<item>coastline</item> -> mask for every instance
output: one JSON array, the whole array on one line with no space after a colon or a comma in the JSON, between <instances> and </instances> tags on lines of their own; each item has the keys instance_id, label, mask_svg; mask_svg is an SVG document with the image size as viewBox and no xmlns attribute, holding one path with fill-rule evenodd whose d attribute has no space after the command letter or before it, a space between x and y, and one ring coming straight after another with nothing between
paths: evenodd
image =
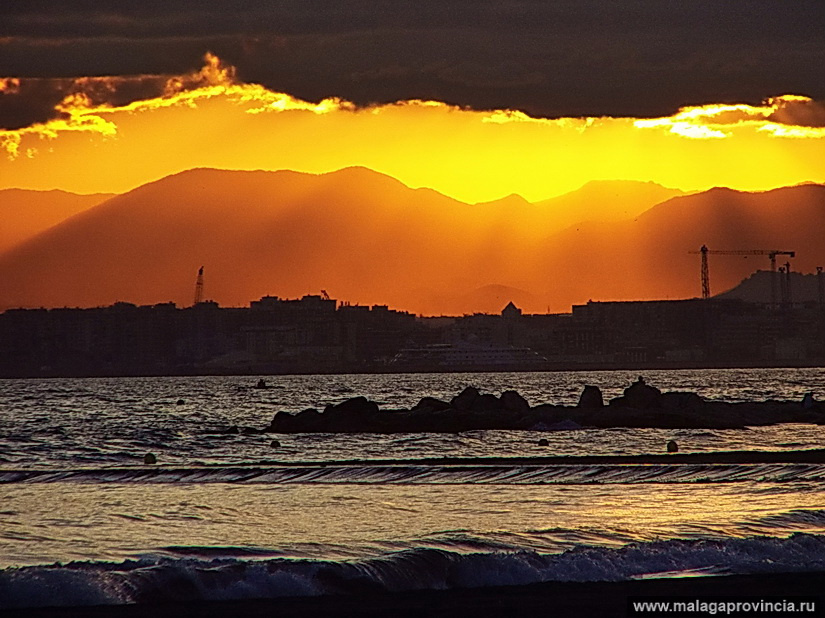
<instances>
[{"instance_id":1,"label":"coastline","mask_svg":"<svg viewBox=\"0 0 825 618\"><path fill-rule=\"evenodd\" d=\"M666 578L608 582L548 582L520 586L408 591L397 593L366 593L341 596L299 597L203 602L23 609L0 612L2 617L57 618L179 618L183 616L198 618L216 618L220 616L245 616L250 618L355 616L367 618L416 616L466 618L488 615L511 616L516 612L531 616L614 617L628 616L628 599L632 597L679 597L705 600L731 598L757 600L764 599L816 598L821 608L825 591L825 571L811 572Z\"/></svg>"},{"instance_id":2,"label":"coastline","mask_svg":"<svg viewBox=\"0 0 825 618\"><path fill-rule=\"evenodd\" d=\"M552 362L536 367L489 365L470 365L457 367L423 366L390 367L378 364L302 365L295 364L285 365L262 364L228 367L183 366L150 368L116 368L93 371L76 368L0 369L0 379L130 378L171 377L254 377L326 375L390 375L423 374L506 373L558 373L573 372L707 370L768 369L809 369L825 367L825 358L762 362L758 360L747 362L740 360L729 362L654 361L640 362Z\"/></svg>"}]
</instances>

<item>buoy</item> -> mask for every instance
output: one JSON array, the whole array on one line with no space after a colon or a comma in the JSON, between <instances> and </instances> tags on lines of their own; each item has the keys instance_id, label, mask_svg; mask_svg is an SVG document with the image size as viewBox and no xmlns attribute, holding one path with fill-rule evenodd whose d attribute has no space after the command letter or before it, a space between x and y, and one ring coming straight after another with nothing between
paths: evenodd
<instances>
[{"instance_id":1,"label":"buoy","mask_svg":"<svg viewBox=\"0 0 825 618\"><path fill-rule=\"evenodd\" d=\"M538 440L538 445L541 446L549 446L549 442L546 438L542 438Z\"/></svg>"},{"instance_id":2,"label":"buoy","mask_svg":"<svg viewBox=\"0 0 825 618\"><path fill-rule=\"evenodd\" d=\"M157 463L157 459L155 455L153 453L149 452L144 455L144 464L155 464Z\"/></svg>"},{"instance_id":3,"label":"buoy","mask_svg":"<svg viewBox=\"0 0 825 618\"><path fill-rule=\"evenodd\" d=\"M178 405L182 405L186 402L182 399L178 399L176 403Z\"/></svg>"},{"instance_id":4,"label":"buoy","mask_svg":"<svg viewBox=\"0 0 825 618\"><path fill-rule=\"evenodd\" d=\"M673 453L678 452L679 448L677 443L673 440L670 440L667 444L667 452L669 453Z\"/></svg>"},{"instance_id":5,"label":"buoy","mask_svg":"<svg viewBox=\"0 0 825 618\"><path fill-rule=\"evenodd\" d=\"M281 447L281 443L277 440L272 440L270 446L276 448Z\"/></svg>"}]
</instances>

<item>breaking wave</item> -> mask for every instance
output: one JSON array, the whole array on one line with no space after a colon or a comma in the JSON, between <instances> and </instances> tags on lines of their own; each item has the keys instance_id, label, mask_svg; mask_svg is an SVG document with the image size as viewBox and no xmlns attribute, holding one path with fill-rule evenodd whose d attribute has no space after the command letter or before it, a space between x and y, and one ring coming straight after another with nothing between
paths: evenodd
<instances>
[{"instance_id":1,"label":"breaking wave","mask_svg":"<svg viewBox=\"0 0 825 618\"><path fill-rule=\"evenodd\" d=\"M310 484L338 483L345 484L514 484L525 485L558 484L685 483L764 482L778 483L825 480L825 464L718 464L635 464L539 465L337 465L160 467L139 467L51 470L0 470L0 484L69 482L84 483L151 483Z\"/></svg>"},{"instance_id":2,"label":"breaking wave","mask_svg":"<svg viewBox=\"0 0 825 618\"><path fill-rule=\"evenodd\" d=\"M798 533L786 538L757 537L716 540L671 540L631 544L616 548L582 546L557 554L543 554L530 551L460 553L441 549L417 548L386 554L376 558L342 561L253 558L242 552L239 557L210 558L208 552L192 557L152 556L124 562L85 562L5 569L0 572L0 610L50 606L74 606L243 599L463 588L526 584L549 581L618 581L684 572L711 574L746 574L814 571L825 570L825 536Z\"/></svg>"}]
</instances>

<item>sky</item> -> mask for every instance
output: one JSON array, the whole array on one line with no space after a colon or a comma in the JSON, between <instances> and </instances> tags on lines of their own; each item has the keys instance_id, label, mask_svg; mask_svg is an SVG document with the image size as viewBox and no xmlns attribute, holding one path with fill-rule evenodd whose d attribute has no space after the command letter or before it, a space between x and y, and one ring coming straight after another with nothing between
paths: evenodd
<instances>
[{"instance_id":1,"label":"sky","mask_svg":"<svg viewBox=\"0 0 825 618\"><path fill-rule=\"evenodd\" d=\"M422 1L417 2L208 0L174 2L6 0L0 4L0 188L61 189L78 193L120 193L199 166L232 170L290 170L320 174L358 165L386 174L413 188L426 187L472 205L516 194L534 202L571 192L594 180L641 180L692 193L722 186L744 191L761 191L808 182L825 183L825 8L823 1L726 0L674 2L660 0Z\"/></svg>"},{"instance_id":2,"label":"sky","mask_svg":"<svg viewBox=\"0 0 825 618\"><path fill-rule=\"evenodd\" d=\"M358 164L389 174L411 186L426 186L468 202L493 200L515 192L534 201L568 192L593 179L648 180L688 191L721 185L753 191L825 178L820 162L825 154L825 5L821 2L663 2L657 1L493 2L318 2L54 2L10 0L0 10L0 187L59 188L77 192L120 192L188 168L277 169L324 172Z\"/></svg>"}]
</instances>

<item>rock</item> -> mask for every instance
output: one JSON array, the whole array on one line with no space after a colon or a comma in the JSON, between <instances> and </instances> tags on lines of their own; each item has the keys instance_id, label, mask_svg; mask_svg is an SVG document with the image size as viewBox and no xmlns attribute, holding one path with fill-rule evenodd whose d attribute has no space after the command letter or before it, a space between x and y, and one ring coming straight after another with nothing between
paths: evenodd
<instances>
[{"instance_id":1,"label":"rock","mask_svg":"<svg viewBox=\"0 0 825 618\"><path fill-rule=\"evenodd\" d=\"M705 405L705 400L697 394L692 392L682 392L676 391L662 394L659 402L662 408L666 410L696 410Z\"/></svg>"},{"instance_id":2,"label":"rock","mask_svg":"<svg viewBox=\"0 0 825 618\"><path fill-rule=\"evenodd\" d=\"M599 387L592 385L585 385L579 399L578 406L580 408L589 408L591 409L600 408L604 406L602 393Z\"/></svg>"},{"instance_id":3,"label":"rock","mask_svg":"<svg viewBox=\"0 0 825 618\"><path fill-rule=\"evenodd\" d=\"M505 411L517 414L522 414L527 412L530 410L530 406L526 399L517 392L513 390L503 391L500 397L500 401L502 406Z\"/></svg>"},{"instance_id":4,"label":"rock","mask_svg":"<svg viewBox=\"0 0 825 618\"><path fill-rule=\"evenodd\" d=\"M255 386L256 389L265 389L269 388L269 387L264 379L259 379L256 385Z\"/></svg>"},{"instance_id":5,"label":"rock","mask_svg":"<svg viewBox=\"0 0 825 618\"><path fill-rule=\"evenodd\" d=\"M232 435L241 433L237 425L233 425L228 427L218 429L203 431L203 435L212 436Z\"/></svg>"},{"instance_id":6,"label":"rock","mask_svg":"<svg viewBox=\"0 0 825 618\"><path fill-rule=\"evenodd\" d=\"M272 440L270 444L271 447L276 448L281 447L281 443L277 440Z\"/></svg>"},{"instance_id":7,"label":"rock","mask_svg":"<svg viewBox=\"0 0 825 618\"><path fill-rule=\"evenodd\" d=\"M549 442L546 438L542 438L538 440L537 444L540 446L544 447L549 446Z\"/></svg>"},{"instance_id":8,"label":"rock","mask_svg":"<svg viewBox=\"0 0 825 618\"><path fill-rule=\"evenodd\" d=\"M157 457L152 453L150 452L145 454L143 459L144 463L144 464L149 465L156 464L157 462Z\"/></svg>"},{"instance_id":9,"label":"rock","mask_svg":"<svg viewBox=\"0 0 825 618\"><path fill-rule=\"evenodd\" d=\"M547 431L563 431L578 430L582 429L582 425L570 419L565 419L547 427Z\"/></svg>"},{"instance_id":10,"label":"rock","mask_svg":"<svg viewBox=\"0 0 825 618\"><path fill-rule=\"evenodd\" d=\"M366 397L360 396L359 397L351 398L335 405L328 405L323 412L326 414L336 414L341 413L349 415L368 415L378 413L379 408L377 403L369 400Z\"/></svg>"},{"instance_id":11,"label":"rock","mask_svg":"<svg viewBox=\"0 0 825 618\"><path fill-rule=\"evenodd\" d=\"M270 424L264 431L271 433L281 433L308 432L319 431L321 426L321 414L316 408L308 408L296 414L292 414L287 412L282 411L275 414Z\"/></svg>"},{"instance_id":12,"label":"rock","mask_svg":"<svg viewBox=\"0 0 825 618\"><path fill-rule=\"evenodd\" d=\"M468 386L458 395L451 400L450 405L453 408L457 410L470 410L474 401L480 396L478 390L472 386Z\"/></svg>"},{"instance_id":13,"label":"rock","mask_svg":"<svg viewBox=\"0 0 825 618\"><path fill-rule=\"evenodd\" d=\"M652 408L660 407L661 391L654 387L650 386L645 383L644 379L641 375L637 380L624 390L624 395L610 401L610 405L616 405L625 407L629 407L641 410Z\"/></svg>"},{"instance_id":14,"label":"rock","mask_svg":"<svg viewBox=\"0 0 825 618\"><path fill-rule=\"evenodd\" d=\"M186 402L182 399L178 399L176 402L176 405L184 405L185 403Z\"/></svg>"},{"instance_id":15,"label":"rock","mask_svg":"<svg viewBox=\"0 0 825 618\"><path fill-rule=\"evenodd\" d=\"M812 392L807 392L804 396L802 402L802 407L807 410L816 407L816 402Z\"/></svg>"},{"instance_id":16,"label":"rock","mask_svg":"<svg viewBox=\"0 0 825 618\"><path fill-rule=\"evenodd\" d=\"M416 411L426 409L432 411L436 411L445 410L450 408L450 404L448 403L432 397L423 397L412 409L412 411Z\"/></svg>"},{"instance_id":17,"label":"rock","mask_svg":"<svg viewBox=\"0 0 825 618\"><path fill-rule=\"evenodd\" d=\"M502 403L495 395L489 394L482 394L475 398L472 402L470 407L470 411L481 414L495 414L501 412L502 408L503 408Z\"/></svg>"},{"instance_id":18,"label":"rock","mask_svg":"<svg viewBox=\"0 0 825 618\"><path fill-rule=\"evenodd\" d=\"M379 410L378 404L363 397L356 397L326 408L324 414L313 408L297 413L278 412L264 432L280 434L303 433L394 433L459 432L479 430L572 430L585 427L614 428L623 427L632 428L655 427L672 430L701 428L726 429L781 423L812 423L825 425L825 407L816 401L811 408L806 408L798 401L761 401L734 403L706 401L693 392L672 392L663 394L640 378L626 389L623 396L612 399L608 406L597 407L600 393L596 387L585 387L577 407L544 403L531 407L517 391L504 391L499 398L491 394L481 394L473 387L467 387L449 403L430 397L423 397L413 409ZM242 426L240 433L256 433Z\"/></svg>"},{"instance_id":19,"label":"rock","mask_svg":"<svg viewBox=\"0 0 825 618\"><path fill-rule=\"evenodd\" d=\"M666 447L668 453L673 453L678 452L679 448L677 443L673 440L669 440Z\"/></svg>"}]
</instances>

